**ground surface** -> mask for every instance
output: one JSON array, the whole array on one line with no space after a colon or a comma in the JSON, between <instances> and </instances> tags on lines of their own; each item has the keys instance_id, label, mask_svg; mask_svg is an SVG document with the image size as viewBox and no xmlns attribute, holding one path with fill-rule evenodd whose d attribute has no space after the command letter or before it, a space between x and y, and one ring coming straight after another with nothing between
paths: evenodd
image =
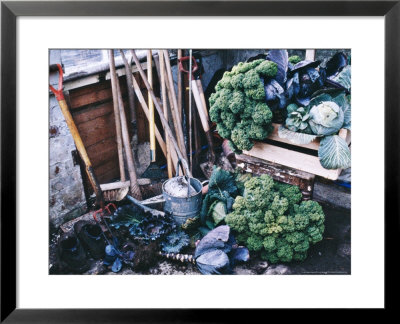
<instances>
[{"instance_id":1,"label":"ground surface","mask_svg":"<svg viewBox=\"0 0 400 324\"><path fill-rule=\"evenodd\" d=\"M351 270L350 219L350 211L326 206L323 206L326 217L324 239L309 249L308 258L304 261L300 263L295 263L270 265L266 262L254 257L246 264L241 265L234 267L234 274L243 275L247 275L262 274L266 275L291 274L301 275L314 274L350 274ZM181 263L171 260L160 260L156 265L144 272L135 272L125 265L119 273L115 273L103 266L101 261L92 261L91 269L83 274L96 274L119 275L139 274L162 275L199 275L200 273L194 265ZM58 235L54 234L51 239L50 248L50 273L53 274L59 273L55 266L56 260L55 243Z\"/></svg>"}]
</instances>

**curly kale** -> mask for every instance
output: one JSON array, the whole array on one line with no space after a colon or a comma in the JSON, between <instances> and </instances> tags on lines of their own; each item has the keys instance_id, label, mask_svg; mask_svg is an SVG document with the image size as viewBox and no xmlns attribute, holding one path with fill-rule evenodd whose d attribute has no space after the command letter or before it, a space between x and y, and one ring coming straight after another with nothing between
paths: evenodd
<instances>
[{"instance_id":1,"label":"curly kale","mask_svg":"<svg viewBox=\"0 0 400 324\"><path fill-rule=\"evenodd\" d=\"M243 87L246 89L256 88L259 87L262 82L260 78L258 73L254 70L250 70L244 74L244 78L242 80Z\"/></svg>"},{"instance_id":2,"label":"curly kale","mask_svg":"<svg viewBox=\"0 0 400 324\"><path fill-rule=\"evenodd\" d=\"M232 130L231 135L231 139L234 144L241 150L249 150L253 147L253 143L251 141L249 137L249 134L244 129L237 127Z\"/></svg>"},{"instance_id":3,"label":"curly kale","mask_svg":"<svg viewBox=\"0 0 400 324\"><path fill-rule=\"evenodd\" d=\"M252 116L254 122L259 125L270 125L273 115L271 111L265 103L258 103L255 107Z\"/></svg>"},{"instance_id":4,"label":"curly kale","mask_svg":"<svg viewBox=\"0 0 400 324\"><path fill-rule=\"evenodd\" d=\"M219 135L230 140L232 149L239 154L243 150L250 150L254 145L252 140L263 140L269 135L272 129L271 125L272 121L272 112L265 102L264 78L270 78L275 76L277 72L277 64L263 59L259 59L251 62L241 62L225 73L214 89L217 91L211 95L209 99L210 107L210 119L217 124L217 130Z\"/></svg>"},{"instance_id":5,"label":"curly kale","mask_svg":"<svg viewBox=\"0 0 400 324\"><path fill-rule=\"evenodd\" d=\"M233 114L238 114L243 110L244 104L244 96L243 92L235 90L232 94L232 98L230 103L229 106Z\"/></svg>"},{"instance_id":6,"label":"curly kale","mask_svg":"<svg viewBox=\"0 0 400 324\"><path fill-rule=\"evenodd\" d=\"M297 55L292 55L294 56L290 56L288 59L289 63L293 64L294 65L302 61L302 59Z\"/></svg>"},{"instance_id":7,"label":"curly kale","mask_svg":"<svg viewBox=\"0 0 400 324\"><path fill-rule=\"evenodd\" d=\"M277 73L278 68L276 63L269 61L265 60L255 68L255 71L260 75L266 77L274 77Z\"/></svg>"},{"instance_id":8,"label":"curly kale","mask_svg":"<svg viewBox=\"0 0 400 324\"><path fill-rule=\"evenodd\" d=\"M262 258L272 263L298 261L303 261L307 256L307 252L310 246L322 240L325 217L321 206L316 201L301 201L302 195L298 187L273 181L269 175L263 175L259 177L253 177L244 183L243 195L237 196L233 205L233 212L225 216L225 222L237 233L236 237L239 242L246 245L251 250L260 252Z\"/></svg>"}]
</instances>

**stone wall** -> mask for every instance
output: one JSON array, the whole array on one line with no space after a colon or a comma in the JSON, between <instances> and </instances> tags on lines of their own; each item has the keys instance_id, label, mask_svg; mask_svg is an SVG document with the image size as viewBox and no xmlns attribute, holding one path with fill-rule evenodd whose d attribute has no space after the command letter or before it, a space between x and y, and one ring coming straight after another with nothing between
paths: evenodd
<instances>
[{"instance_id":1,"label":"stone wall","mask_svg":"<svg viewBox=\"0 0 400 324\"><path fill-rule=\"evenodd\" d=\"M54 95L50 95L49 102L50 111L49 112L49 212L50 222L56 227L68 220L76 217L82 214L86 209L86 200L84 194L80 169L79 165L74 166L73 160L71 152L76 150L74 142L57 101ZM50 53L50 64L60 63L60 50L52 50ZM58 73L51 73L50 78L50 82L56 89L58 86Z\"/></svg>"}]
</instances>

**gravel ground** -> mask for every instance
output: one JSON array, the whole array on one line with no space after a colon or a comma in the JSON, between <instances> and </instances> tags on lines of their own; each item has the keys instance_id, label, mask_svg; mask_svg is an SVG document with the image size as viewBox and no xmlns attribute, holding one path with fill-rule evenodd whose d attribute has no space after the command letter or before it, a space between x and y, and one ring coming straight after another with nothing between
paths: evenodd
<instances>
[{"instance_id":1,"label":"gravel ground","mask_svg":"<svg viewBox=\"0 0 400 324\"><path fill-rule=\"evenodd\" d=\"M277 264L271 265L266 262L255 257L251 258L249 262L245 264L239 265L234 268L234 274L241 275L288 275L293 274L297 275L318 274L351 274L351 259L350 228L351 222L350 211L337 209L327 206L323 206L326 217L324 239L309 249L308 258L302 262L294 262L287 264ZM144 272L135 272L125 265L119 273L115 273L103 266L101 261L96 261L92 260L92 265L89 271L83 274L93 275L96 274L119 275L144 275L148 274L153 275L198 275L200 274L195 265L189 264L185 264L171 260L161 260L154 266ZM59 273L56 266L55 255L55 248L57 239L57 235L53 234L50 243L50 274L55 274Z\"/></svg>"}]
</instances>

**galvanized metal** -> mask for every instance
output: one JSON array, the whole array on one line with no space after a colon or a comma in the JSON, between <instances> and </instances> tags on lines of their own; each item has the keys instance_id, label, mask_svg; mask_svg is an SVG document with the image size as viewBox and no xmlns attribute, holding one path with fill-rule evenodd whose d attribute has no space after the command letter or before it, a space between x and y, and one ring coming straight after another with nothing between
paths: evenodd
<instances>
[{"instance_id":1,"label":"galvanized metal","mask_svg":"<svg viewBox=\"0 0 400 324\"><path fill-rule=\"evenodd\" d=\"M202 200L202 184L198 179L192 178L189 179L191 186L195 189L196 193L188 196L189 197L176 197L166 191L165 188L166 184L170 181L176 181L177 178L186 178L183 176L175 177L164 182L162 187L163 191L163 194L165 201L164 211L172 215L176 223L180 225L185 223L188 218L198 217L200 212Z\"/></svg>"}]
</instances>

